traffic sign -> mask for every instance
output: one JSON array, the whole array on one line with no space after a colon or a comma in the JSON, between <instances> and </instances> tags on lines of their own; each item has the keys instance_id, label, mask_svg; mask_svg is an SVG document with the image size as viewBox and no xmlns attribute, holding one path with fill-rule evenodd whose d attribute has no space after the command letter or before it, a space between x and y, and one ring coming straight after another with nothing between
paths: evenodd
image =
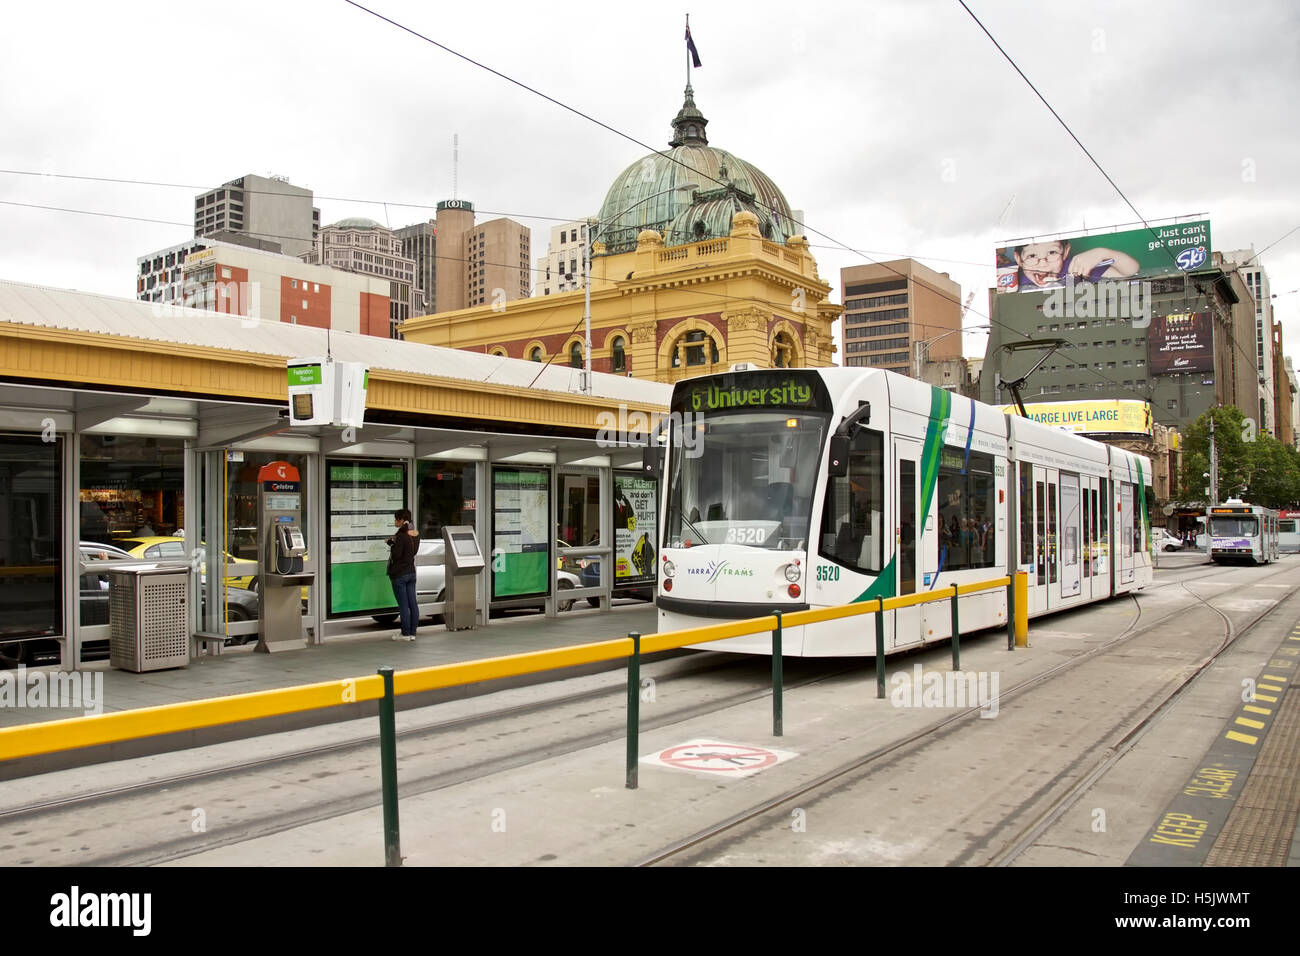
<instances>
[{"instance_id":1,"label":"traffic sign","mask_svg":"<svg viewBox=\"0 0 1300 956\"><path fill-rule=\"evenodd\" d=\"M718 741L707 738L692 741L671 747L656 754L643 757L642 762L672 769L735 777L749 776L796 756L796 753Z\"/></svg>"}]
</instances>

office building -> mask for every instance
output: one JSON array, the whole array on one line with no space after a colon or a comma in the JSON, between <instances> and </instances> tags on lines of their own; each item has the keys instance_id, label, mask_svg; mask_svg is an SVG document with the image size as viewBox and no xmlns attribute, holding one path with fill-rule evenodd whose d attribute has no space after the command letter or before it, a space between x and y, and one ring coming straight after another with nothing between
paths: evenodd
<instances>
[{"instance_id":1,"label":"office building","mask_svg":"<svg viewBox=\"0 0 1300 956\"><path fill-rule=\"evenodd\" d=\"M308 261L336 269L374 277L387 281L390 312L390 338L398 338L397 327L410 316L415 263L402 255L402 241L388 228L371 219L357 217L339 221L320 230L320 252L308 255Z\"/></svg>"},{"instance_id":2,"label":"office building","mask_svg":"<svg viewBox=\"0 0 1300 956\"><path fill-rule=\"evenodd\" d=\"M536 259L535 280L538 295L550 295L582 288L586 239L588 224L579 220L551 227L547 255Z\"/></svg>"},{"instance_id":3,"label":"office building","mask_svg":"<svg viewBox=\"0 0 1300 956\"><path fill-rule=\"evenodd\" d=\"M413 262L412 285L410 295L410 315L423 315L436 311L437 243L436 220L430 220L394 230L394 234L401 244L401 256Z\"/></svg>"},{"instance_id":4,"label":"office building","mask_svg":"<svg viewBox=\"0 0 1300 956\"><path fill-rule=\"evenodd\" d=\"M386 337L391 335L388 280L307 263L291 256L262 251L224 242L212 242L209 247L187 257L183 267L184 305L257 319Z\"/></svg>"},{"instance_id":5,"label":"office building","mask_svg":"<svg viewBox=\"0 0 1300 956\"><path fill-rule=\"evenodd\" d=\"M912 259L889 261L841 268L841 296L845 309L842 330L845 366L883 368L916 378L921 363L962 359L960 286L945 273L938 273Z\"/></svg>"},{"instance_id":6,"label":"office building","mask_svg":"<svg viewBox=\"0 0 1300 956\"><path fill-rule=\"evenodd\" d=\"M292 185L283 177L265 177L249 174L195 197L194 226L196 239L225 231L278 243L284 254L303 257L315 248L320 224L320 212L313 205L313 191Z\"/></svg>"}]
</instances>

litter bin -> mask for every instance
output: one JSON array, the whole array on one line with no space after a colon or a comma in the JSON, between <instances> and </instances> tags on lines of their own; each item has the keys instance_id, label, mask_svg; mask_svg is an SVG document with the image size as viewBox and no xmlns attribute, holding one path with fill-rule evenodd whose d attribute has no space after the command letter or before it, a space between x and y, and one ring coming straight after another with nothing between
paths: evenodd
<instances>
[{"instance_id":1,"label":"litter bin","mask_svg":"<svg viewBox=\"0 0 1300 956\"><path fill-rule=\"evenodd\" d=\"M186 566L164 566L110 569L110 663L112 667L137 673L188 666L189 658L188 596L190 568Z\"/></svg>"}]
</instances>

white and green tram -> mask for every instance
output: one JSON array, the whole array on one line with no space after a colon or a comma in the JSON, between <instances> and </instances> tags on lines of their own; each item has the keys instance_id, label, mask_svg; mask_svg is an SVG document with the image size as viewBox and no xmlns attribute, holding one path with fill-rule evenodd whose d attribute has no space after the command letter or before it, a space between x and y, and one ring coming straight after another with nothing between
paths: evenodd
<instances>
[{"instance_id":1,"label":"white and green tram","mask_svg":"<svg viewBox=\"0 0 1300 956\"><path fill-rule=\"evenodd\" d=\"M657 597L660 632L738 619L942 589L1022 571L1028 574L1028 610L1031 618L1141 588L1152 581L1151 464L1143 457L1025 419L884 370L829 368L736 371L682 381L674 387L663 489L663 525ZM784 653L796 656L874 655L874 614L784 630ZM885 647L894 651L950 638L950 610L946 601L885 612ZM1000 589L960 597L962 631L1006 625L1006 592ZM706 645L711 649L770 654L770 635L760 634Z\"/></svg>"}]
</instances>

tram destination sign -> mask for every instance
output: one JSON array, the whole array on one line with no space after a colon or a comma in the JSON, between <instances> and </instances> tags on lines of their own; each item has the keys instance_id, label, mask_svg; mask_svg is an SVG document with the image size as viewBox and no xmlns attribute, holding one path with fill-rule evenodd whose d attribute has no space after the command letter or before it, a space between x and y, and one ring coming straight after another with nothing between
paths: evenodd
<instances>
[{"instance_id":1,"label":"tram destination sign","mask_svg":"<svg viewBox=\"0 0 1300 956\"><path fill-rule=\"evenodd\" d=\"M674 408L679 411L700 413L762 409L785 409L806 411L829 410L829 398L819 377L788 372L763 370L719 375L683 383L675 397Z\"/></svg>"}]
</instances>

